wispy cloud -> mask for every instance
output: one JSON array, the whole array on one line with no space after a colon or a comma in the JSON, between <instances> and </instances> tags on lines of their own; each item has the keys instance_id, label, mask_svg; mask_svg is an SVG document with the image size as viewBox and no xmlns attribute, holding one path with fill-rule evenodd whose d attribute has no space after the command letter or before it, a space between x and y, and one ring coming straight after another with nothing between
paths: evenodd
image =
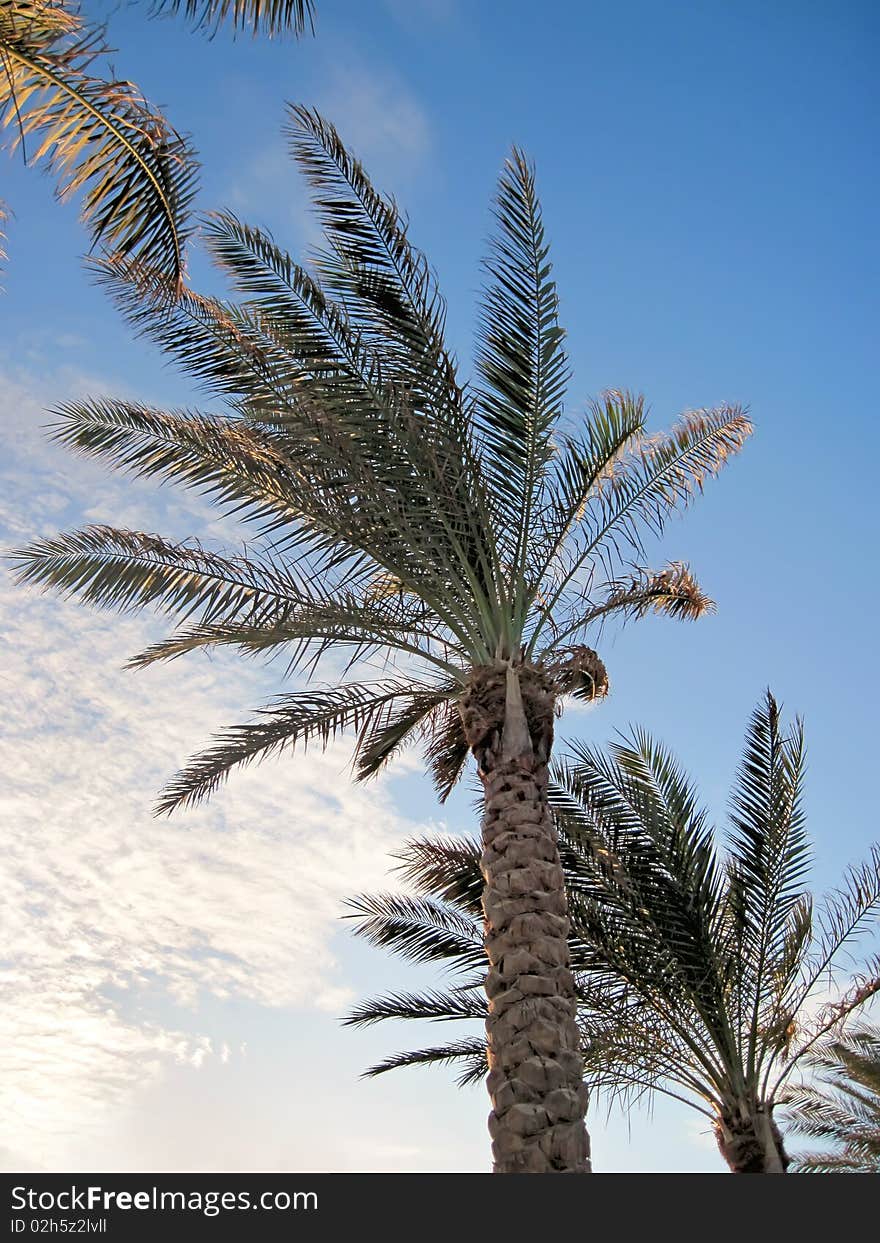
<instances>
[{"instance_id":1,"label":"wispy cloud","mask_svg":"<svg viewBox=\"0 0 880 1243\"><path fill-rule=\"evenodd\" d=\"M317 98L318 109L333 122L346 142L362 160L378 184L396 189L416 178L431 146L430 126L426 113L412 90L392 71L377 72L354 55L337 58Z\"/></svg>"},{"instance_id":2,"label":"wispy cloud","mask_svg":"<svg viewBox=\"0 0 880 1243\"><path fill-rule=\"evenodd\" d=\"M356 52L335 50L308 99L338 130L344 142L361 160L380 189L402 196L415 186L431 147L431 129L427 114L412 88L393 70L367 66ZM224 202L241 214L275 230L281 242L295 250L313 246L320 241L320 231L309 206L306 191L287 148L286 142L280 134L252 155L224 195Z\"/></svg>"},{"instance_id":3,"label":"wispy cloud","mask_svg":"<svg viewBox=\"0 0 880 1243\"><path fill-rule=\"evenodd\" d=\"M154 620L119 618L14 587L6 570L0 577L0 633L4 714L0 759L6 779L0 801L3 835L0 925L0 1142L29 1163L51 1168L70 1163L73 1144L103 1133L113 1110L171 1067L229 1059L222 1032L205 1032L179 1015L202 997L243 999L264 1007L301 1007L338 1014L350 994L331 945L344 895L385 882L389 851L412 826L395 812L386 786L354 787L348 779L346 749L279 760L237 775L210 806L167 820L154 820L149 809L159 785L218 727L243 718L276 689L277 672L228 660L181 662L135 674L121 670L122 661L158 633ZM201 504L113 477L46 444L38 429L44 397L0 378L0 428L6 444L0 541L6 546L86 515L135 519L142 529L173 527L203 536L211 514Z\"/></svg>"}]
</instances>

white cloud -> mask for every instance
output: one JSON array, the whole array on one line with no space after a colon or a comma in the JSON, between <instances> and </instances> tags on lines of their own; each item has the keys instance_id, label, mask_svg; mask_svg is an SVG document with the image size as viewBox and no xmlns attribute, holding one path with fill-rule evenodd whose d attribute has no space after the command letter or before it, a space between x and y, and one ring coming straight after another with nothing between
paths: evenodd
<instances>
[{"instance_id":1,"label":"white cloud","mask_svg":"<svg viewBox=\"0 0 880 1243\"><path fill-rule=\"evenodd\" d=\"M181 662L136 674L121 670L122 661L157 634L152 620L122 619L18 588L5 571L0 578L0 633L4 714L0 759L3 766L0 940L0 1143L15 1151L10 1160L57 1169L101 1139L115 1110L173 1067L223 1066L236 1059L222 1031L203 1031L186 1011L204 997L338 1013L350 995L331 946L344 896L385 882L389 849L411 828L395 811L384 786L356 787L349 780L346 748L281 759L237 775L209 806L164 821L151 818L149 807L161 783L218 727L243 718L273 692L278 673L228 660ZM121 479L46 444L38 431L43 400L28 396L26 383L0 380L0 426L8 449L2 468L4 544L66 525L90 511L153 529L171 526L203 536L212 517L204 505ZM65 396L78 386L68 377Z\"/></svg>"}]
</instances>

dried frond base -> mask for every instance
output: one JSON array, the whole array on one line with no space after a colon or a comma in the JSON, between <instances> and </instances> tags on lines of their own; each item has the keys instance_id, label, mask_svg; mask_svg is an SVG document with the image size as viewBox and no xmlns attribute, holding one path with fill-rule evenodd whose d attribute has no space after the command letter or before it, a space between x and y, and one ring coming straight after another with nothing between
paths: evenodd
<instances>
[{"instance_id":1,"label":"dried frond base","mask_svg":"<svg viewBox=\"0 0 880 1243\"><path fill-rule=\"evenodd\" d=\"M554 687L558 695L573 694L581 699L592 701L606 697L609 689L609 681L605 665L594 650L585 646L578 646L568 649L568 659L555 664L551 671Z\"/></svg>"},{"instance_id":2,"label":"dried frond base","mask_svg":"<svg viewBox=\"0 0 880 1243\"><path fill-rule=\"evenodd\" d=\"M499 661L474 668L459 701L459 711L466 740L477 760L481 773L490 773L501 756L503 731L507 713L507 662ZM523 708L535 757L540 761L548 759L552 747L555 694L554 680L538 665L521 665L517 669Z\"/></svg>"},{"instance_id":3,"label":"dried frond base","mask_svg":"<svg viewBox=\"0 0 880 1243\"><path fill-rule=\"evenodd\" d=\"M785 1150L781 1133L772 1118L764 1114L746 1117L729 1115L716 1119L713 1127L719 1150L732 1173L739 1174L783 1173L787 1170L790 1160Z\"/></svg>"}]
</instances>

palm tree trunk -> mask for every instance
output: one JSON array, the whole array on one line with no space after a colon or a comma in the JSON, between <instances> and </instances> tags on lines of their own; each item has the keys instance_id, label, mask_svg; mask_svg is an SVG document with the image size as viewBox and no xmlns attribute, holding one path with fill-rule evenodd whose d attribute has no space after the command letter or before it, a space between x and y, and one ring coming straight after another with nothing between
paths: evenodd
<instances>
[{"instance_id":1,"label":"palm tree trunk","mask_svg":"<svg viewBox=\"0 0 880 1243\"><path fill-rule=\"evenodd\" d=\"M481 870L484 878L485 946L490 963L486 981L487 999L488 1085L492 1106L489 1123L496 1173L590 1172L589 1142L584 1121L589 1096L583 1081L573 975L569 968L567 904L554 824L547 800L548 764L552 743L554 698L551 684L539 669L500 663L475 670L460 705L466 735L476 757L485 795Z\"/></svg>"},{"instance_id":2,"label":"palm tree trunk","mask_svg":"<svg viewBox=\"0 0 880 1243\"><path fill-rule=\"evenodd\" d=\"M743 1106L722 1115L715 1123L715 1133L719 1149L731 1171L737 1174L782 1174L787 1172L790 1160L785 1150L781 1134L770 1113L765 1109L753 1109Z\"/></svg>"}]
</instances>

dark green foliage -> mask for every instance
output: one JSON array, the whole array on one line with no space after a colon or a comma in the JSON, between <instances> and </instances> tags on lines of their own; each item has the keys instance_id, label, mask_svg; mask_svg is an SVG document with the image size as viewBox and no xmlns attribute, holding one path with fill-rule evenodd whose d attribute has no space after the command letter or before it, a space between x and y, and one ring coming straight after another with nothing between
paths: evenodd
<instances>
[{"instance_id":1,"label":"dark green foliage","mask_svg":"<svg viewBox=\"0 0 880 1243\"><path fill-rule=\"evenodd\" d=\"M251 721L225 730L173 780L160 799L163 811L212 793L232 767L311 740L323 745L342 729L355 733L355 773L367 779L410 742L421 741L441 798L454 786L468 755L456 703L471 669L494 659L535 661L551 672L565 669L573 647L608 617L639 618L651 612L694 619L712 607L685 565L677 561L658 573L636 565L645 531L656 535L743 443L752 427L738 407L685 415L670 433L647 437L642 399L609 392L579 420L563 415L565 368L544 230L530 166L516 151L502 173L478 339L478 378L474 388L462 381L444 340L445 306L428 262L412 245L398 205L377 191L329 122L310 109L293 107L286 126L294 155L310 184L326 242L312 268L297 263L268 235L221 211L205 224L207 249L231 282L236 302L176 291L166 272L124 255L95 261L95 271L132 325L153 340L227 409L224 413L164 412L123 400L90 400L61 406L53 435L66 446L119 470L196 489L251 528L257 537L240 549L221 553L139 532L94 527L34 543L16 555L21 580L128 613L149 606L176 615L178 629L134 658L135 666L227 644L247 654L282 655L287 673L310 681L331 661L335 685L311 687L274 700ZM369 664L380 658L385 670L377 682ZM590 691L572 681L565 693Z\"/></svg>"},{"instance_id":2,"label":"dark green foliage","mask_svg":"<svg viewBox=\"0 0 880 1243\"><path fill-rule=\"evenodd\" d=\"M859 971L852 966L859 939L880 915L880 848L874 847L866 863L848 870L839 889L826 898L815 917L806 885L808 848L803 812L804 738L800 722L785 730L777 703L768 692L753 714L732 799L726 849L722 852L691 782L669 753L640 729L606 750L574 745L569 760L556 766L551 790L569 899L571 960L577 979L586 1079L592 1088L624 1103L661 1091L715 1118L739 1100L774 1106L801 1060L880 991L880 955L866 953ZM445 963L452 981L445 991L426 993L424 1009L416 993L364 1002L346 1020L356 1025L385 1018L464 1018L462 996L475 1006L474 1018L485 1019L485 1001L472 988L467 940L447 938L451 918L467 921L474 956L481 946L479 846L470 840L439 838L412 840L401 853L401 872L417 896L380 895L351 903L356 933L404 958ZM472 1078L475 1053L458 1042L395 1055L367 1073L374 1074L402 1065L461 1061L464 1077ZM834 967L844 951L851 956L847 982ZM831 979L837 983L835 1000L816 1005ZM798 1097L807 1117L814 1098L805 1092Z\"/></svg>"}]
</instances>

